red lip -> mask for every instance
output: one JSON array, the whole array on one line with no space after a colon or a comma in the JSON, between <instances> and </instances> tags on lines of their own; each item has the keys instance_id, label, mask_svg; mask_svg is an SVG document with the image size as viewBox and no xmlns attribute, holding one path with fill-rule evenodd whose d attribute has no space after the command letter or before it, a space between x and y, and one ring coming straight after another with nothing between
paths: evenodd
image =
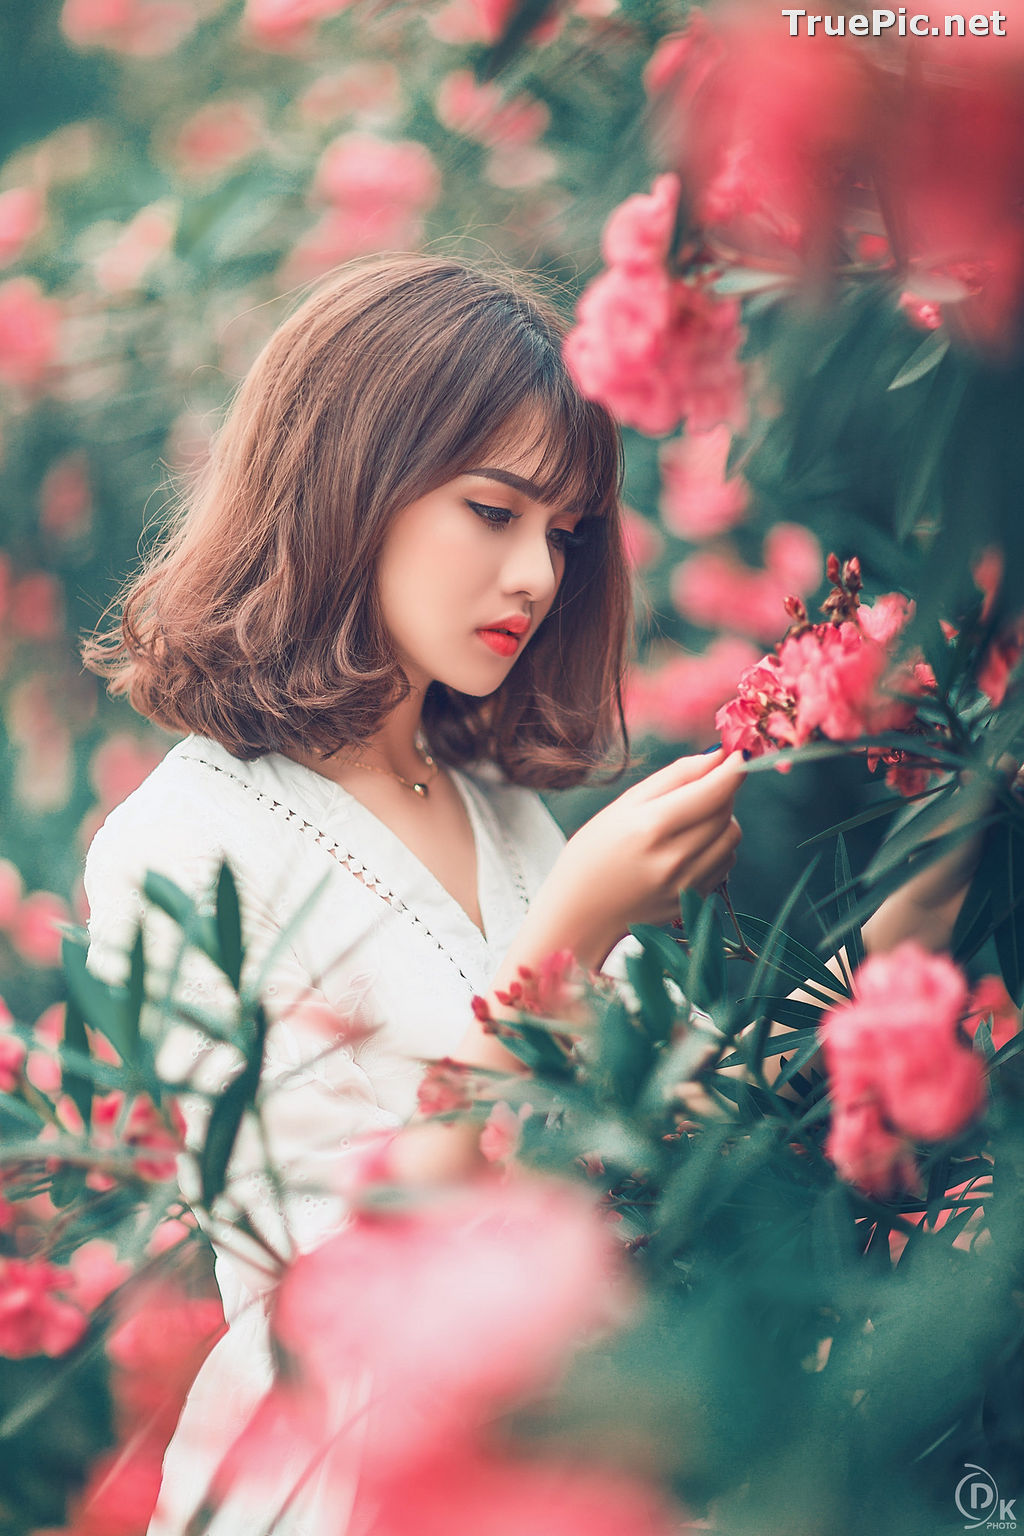
<instances>
[{"instance_id":1,"label":"red lip","mask_svg":"<svg viewBox=\"0 0 1024 1536\"><path fill-rule=\"evenodd\" d=\"M515 613L492 622L480 628L488 631L499 630L507 630L518 636L522 635L529 630L531 621L528 617L519 613Z\"/></svg>"}]
</instances>

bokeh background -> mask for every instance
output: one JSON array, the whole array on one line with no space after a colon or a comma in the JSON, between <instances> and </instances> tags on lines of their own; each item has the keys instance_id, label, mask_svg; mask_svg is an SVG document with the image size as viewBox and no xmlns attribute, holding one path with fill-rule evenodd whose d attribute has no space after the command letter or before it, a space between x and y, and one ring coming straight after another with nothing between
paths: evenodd
<instances>
[{"instance_id":1,"label":"bokeh background","mask_svg":"<svg viewBox=\"0 0 1024 1536\"><path fill-rule=\"evenodd\" d=\"M421 248L495 258L542 275L568 316L600 264L600 230L615 204L650 182L660 150L643 74L659 41L685 18L685 5L579 0L531 36L528 5L514 46L498 48L511 7L460 0L421 4L331 0L44 0L0 9L0 64L6 108L0 146L0 992L18 1017L35 1018L58 997L56 919L85 920L80 871L93 830L158 760L174 738L142 721L80 668L76 648L172 511L175 483L201 462L221 409L264 340L309 284L338 262L370 250ZM784 595L819 589L824 548L846 552L877 485L801 482L765 452L745 476L726 468L734 431L725 424L693 441L626 430L629 544L651 606L637 606L637 658L628 706L640 773L714 740L713 713L733 692L740 671L785 631ZM741 809L747 839L734 883L738 905L772 911L805 858L797 844L856 805L868 780L848 761L748 785ZM551 809L570 832L630 779L613 787L552 795ZM899 314L885 318L906 351L920 339ZM886 567L884 539L858 552Z\"/></svg>"}]
</instances>

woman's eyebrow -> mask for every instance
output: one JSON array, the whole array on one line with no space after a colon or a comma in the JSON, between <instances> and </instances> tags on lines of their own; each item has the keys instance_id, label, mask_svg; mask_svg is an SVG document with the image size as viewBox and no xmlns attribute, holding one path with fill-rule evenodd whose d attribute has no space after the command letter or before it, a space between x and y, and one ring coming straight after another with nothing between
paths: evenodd
<instances>
[{"instance_id":1,"label":"woman's eyebrow","mask_svg":"<svg viewBox=\"0 0 1024 1536\"><path fill-rule=\"evenodd\" d=\"M468 469L463 473L490 479L528 496L532 499L539 502L543 501L541 489L537 484L512 472L496 468L481 468Z\"/></svg>"}]
</instances>

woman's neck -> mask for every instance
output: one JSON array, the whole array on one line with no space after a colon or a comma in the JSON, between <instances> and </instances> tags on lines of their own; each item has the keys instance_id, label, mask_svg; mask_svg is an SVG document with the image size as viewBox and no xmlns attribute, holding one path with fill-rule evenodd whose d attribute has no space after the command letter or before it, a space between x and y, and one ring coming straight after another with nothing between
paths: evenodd
<instances>
[{"instance_id":1,"label":"woman's neck","mask_svg":"<svg viewBox=\"0 0 1024 1536\"><path fill-rule=\"evenodd\" d=\"M368 764L371 768L402 778L412 780L423 779L424 759L416 744L421 732L423 695L415 690L393 709L379 729L371 735L325 758L298 748L291 749L285 755L320 774L339 783L348 778L348 770L358 763Z\"/></svg>"}]
</instances>

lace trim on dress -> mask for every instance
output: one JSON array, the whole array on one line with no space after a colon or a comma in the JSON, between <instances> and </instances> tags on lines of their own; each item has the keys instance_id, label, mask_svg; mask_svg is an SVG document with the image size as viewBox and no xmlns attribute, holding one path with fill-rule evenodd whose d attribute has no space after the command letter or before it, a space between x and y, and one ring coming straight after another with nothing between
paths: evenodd
<instances>
[{"instance_id":1,"label":"lace trim on dress","mask_svg":"<svg viewBox=\"0 0 1024 1536\"><path fill-rule=\"evenodd\" d=\"M308 836L366 887L393 909L403 914L429 938L454 967L472 994L477 990L474 983L467 977L450 951L408 905L384 884L364 863L297 812L227 769L197 755L181 753L180 760L197 763L227 778L244 789L269 811L280 814L299 831ZM517 862L513 860L512 867L521 894L525 888ZM502 838L507 848L507 839Z\"/></svg>"}]
</instances>

